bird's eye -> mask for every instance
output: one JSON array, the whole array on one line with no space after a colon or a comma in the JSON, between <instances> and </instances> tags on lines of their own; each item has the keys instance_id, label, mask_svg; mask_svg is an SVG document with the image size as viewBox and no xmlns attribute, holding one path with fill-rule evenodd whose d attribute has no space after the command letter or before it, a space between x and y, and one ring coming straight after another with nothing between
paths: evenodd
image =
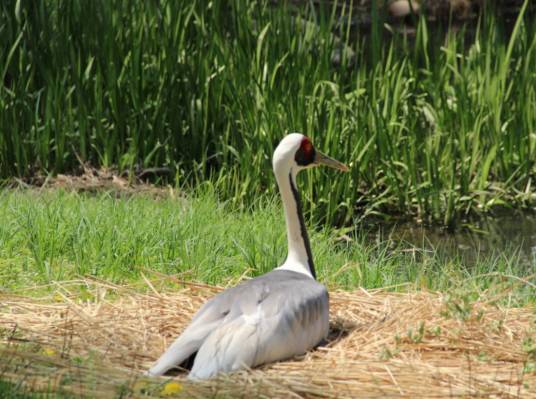
<instances>
[{"instance_id":1,"label":"bird's eye","mask_svg":"<svg viewBox=\"0 0 536 399\"><path fill-rule=\"evenodd\" d=\"M295 158L296 163L301 166L306 166L310 164L314 161L315 155L315 150L310 140L306 137L304 137L301 142L300 146L296 153Z\"/></svg>"}]
</instances>

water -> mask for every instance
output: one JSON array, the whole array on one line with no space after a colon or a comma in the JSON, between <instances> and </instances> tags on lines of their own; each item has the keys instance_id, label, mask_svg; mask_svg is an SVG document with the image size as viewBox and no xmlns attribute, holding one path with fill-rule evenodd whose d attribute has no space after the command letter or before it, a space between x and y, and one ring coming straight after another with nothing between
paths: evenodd
<instances>
[{"instance_id":1,"label":"water","mask_svg":"<svg viewBox=\"0 0 536 399\"><path fill-rule=\"evenodd\" d=\"M482 218L471 223L463 223L453 232L441 227L420 225L414 222L405 221L380 223L376 222L365 224L365 230L375 238L383 241L390 239L396 242L402 242L404 246L421 249L438 251L440 255L454 257L461 257L468 265L473 264L480 258L505 254L510 255L514 253L519 253L519 259L527 268L536 266L536 213L516 212L512 211L490 217Z\"/></svg>"}]
</instances>

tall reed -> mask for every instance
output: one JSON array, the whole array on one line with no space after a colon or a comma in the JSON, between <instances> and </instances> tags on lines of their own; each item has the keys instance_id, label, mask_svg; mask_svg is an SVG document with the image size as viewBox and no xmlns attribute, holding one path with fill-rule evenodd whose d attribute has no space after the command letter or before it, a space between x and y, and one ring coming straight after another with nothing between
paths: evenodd
<instances>
[{"instance_id":1,"label":"tall reed","mask_svg":"<svg viewBox=\"0 0 536 399\"><path fill-rule=\"evenodd\" d=\"M382 9L372 14L372 36L353 35L345 21L352 19L352 9L343 3L319 9L308 4L298 9L288 4L274 7L267 2L161 1L51 1L30 2L7 0L0 3L0 144L0 176L28 176L38 171L55 173L76 170L80 159L98 166L117 165L121 170L166 165L172 170L171 178L181 183L212 180L223 197L245 205L274 185L270 167L271 152L281 137L291 131L305 132L324 151L352 165L351 173L336 178L327 170L310 171L304 182L307 209L328 222L343 223L353 217L396 212L448 224L466 212L491 209L495 205L533 206L535 202L532 190L536 156L536 38L534 26L523 19L526 3L511 34L505 34L500 22L489 12L479 22L474 40L468 41L463 31L439 35L421 18L414 39L397 36L386 40Z\"/></svg>"}]
</instances>

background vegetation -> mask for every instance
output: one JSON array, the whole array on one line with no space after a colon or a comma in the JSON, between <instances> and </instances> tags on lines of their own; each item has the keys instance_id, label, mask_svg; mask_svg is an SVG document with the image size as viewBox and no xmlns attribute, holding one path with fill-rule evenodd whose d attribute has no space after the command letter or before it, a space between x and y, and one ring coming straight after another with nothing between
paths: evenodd
<instances>
[{"instance_id":1,"label":"background vegetation","mask_svg":"<svg viewBox=\"0 0 536 399\"><path fill-rule=\"evenodd\" d=\"M124 170L166 165L171 172L166 179L179 184L213 180L221 197L246 205L274 184L269 163L274 146L285 133L298 130L312 137L319 148L351 165L351 173L334 179L326 171L314 171L314 179L306 179L304 190L317 220L342 223L355 216L389 212L409 214L451 225L460 214L506 204L520 207L534 205L532 183L536 169L536 38L534 24L523 18L527 1L515 26L505 27L489 12L479 20L475 35L466 35L464 30L432 33L424 20L418 21L414 38L393 34L393 40L386 38L382 11L373 12L370 35L363 37L350 30L351 9L343 6L320 9L305 5L298 10L286 5L274 7L265 2L153 1L51 1L29 2L9 0L0 3L0 175L4 177L76 171L81 161L104 167L115 165Z\"/></svg>"},{"instance_id":2,"label":"background vegetation","mask_svg":"<svg viewBox=\"0 0 536 399\"><path fill-rule=\"evenodd\" d=\"M374 241L351 223L368 216L401 214L453 226L460 216L503 206L522 208L536 206L532 185L536 170L536 24L528 16L529 0L525 0L516 23L505 23L489 8L470 30L432 26L422 17L410 16L415 32L405 36L386 20L385 10L373 8L368 29L353 29L354 11L344 3L318 7L311 0L300 7L273 1L77 0L4 0L0 2L0 181L16 177L31 180L40 175L79 172L82 164L117 169L131 177L154 167L164 167L153 180L179 187L158 199L137 192L131 196L108 190L87 194L56 189L0 190L0 293L43 296L45 301L56 301L57 286L79 278L131 284L137 290L148 290L148 279L159 280L159 289L177 290L177 279L226 285L270 271L284 259L286 250L284 224L271 170L271 153L283 134L298 130L312 137L318 148L349 164L352 172L335 176L333 171L315 170L299 176L308 214L319 225L309 231L319 278L330 290L383 287L388 290L443 290L447 316L472 323L473 302L515 306L535 303L534 253L528 261L514 248L481 255L477 250L471 263L458 256L390 241ZM21 366L20 378L12 381L0 369L0 397L33 397L23 389L31 370ZM533 371L533 340L521 341L526 373ZM97 299L85 284L78 284L71 299L82 302ZM46 397L63 397L54 386ZM103 370L86 374L93 380ZM6 337L13 330L0 329Z\"/></svg>"}]
</instances>

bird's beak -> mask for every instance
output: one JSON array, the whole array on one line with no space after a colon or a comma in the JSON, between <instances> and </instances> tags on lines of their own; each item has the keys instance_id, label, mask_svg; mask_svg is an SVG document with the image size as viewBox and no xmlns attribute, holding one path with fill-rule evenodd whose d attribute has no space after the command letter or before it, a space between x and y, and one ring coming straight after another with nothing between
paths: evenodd
<instances>
[{"instance_id":1,"label":"bird's beak","mask_svg":"<svg viewBox=\"0 0 536 399\"><path fill-rule=\"evenodd\" d=\"M344 164L324 154L317 150L315 152L314 164L317 165L326 165L326 166L340 170L344 172L348 172L349 168Z\"/></svg>"}]
</instances>

